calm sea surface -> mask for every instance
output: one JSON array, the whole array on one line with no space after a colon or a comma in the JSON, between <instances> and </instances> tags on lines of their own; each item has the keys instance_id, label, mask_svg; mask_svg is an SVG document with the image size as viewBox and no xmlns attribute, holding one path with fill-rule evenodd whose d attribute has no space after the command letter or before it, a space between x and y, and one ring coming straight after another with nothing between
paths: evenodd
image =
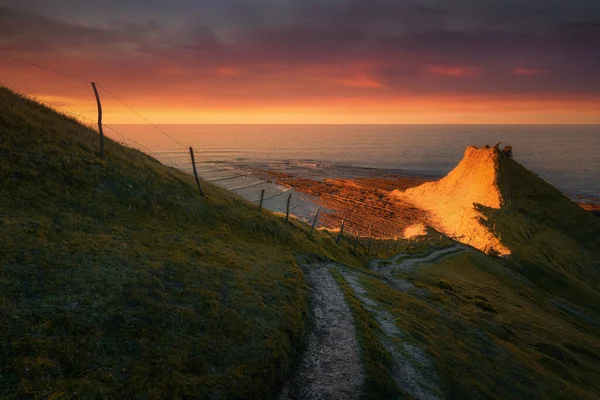
<instances>
[{"instance_id":1,"label":"calm sea surface","mask_svg":"<svg viewBox=\"0 0 600 400\"><path fill-rule=\"evenodd\" d=\"M277 169L315 169L327 173L343 175L356 174L360 167L380 169L392 173L440 177L450 171L462 158L466 146L502 143L513 146L515 159L569 195L575 196L600 197L600 126L470 125L160 125L161 129L186 146L193 145L199 162L208 160L237 164L265 166ZM166 162L186 170L189 165L189 150L147 125L113 125L116 130L140 144Z\"/></svg>"}]
</instances>

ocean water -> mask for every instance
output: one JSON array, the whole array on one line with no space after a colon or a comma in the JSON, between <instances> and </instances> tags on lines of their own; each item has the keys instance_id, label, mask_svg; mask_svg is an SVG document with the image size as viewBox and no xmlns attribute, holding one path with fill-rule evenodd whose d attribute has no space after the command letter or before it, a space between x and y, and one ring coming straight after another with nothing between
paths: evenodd
<instances>
[{"instance_id":1,"label":"ocean water","mask_svg":"<svg viewBox=\"0 0 600 400\"><path fill-rule=\"evenodd\" d=\"M570 196L584 196L588 198L600 198L600 125L589 126L575 125L419 125L160 125L175 141L148 125L113 125L118 132L143 146L164 161L184 169L189 169L189 152L186 146L194 146L197 162L210 164L213 169L215 164L267 167L279 170L294 170L316 176L333 175L351 176L376 172L435 177L443 177L460 161L467 145L493 145L499 142L513 146L514 158L519 162Z\"/></svg>"}]
</instances>

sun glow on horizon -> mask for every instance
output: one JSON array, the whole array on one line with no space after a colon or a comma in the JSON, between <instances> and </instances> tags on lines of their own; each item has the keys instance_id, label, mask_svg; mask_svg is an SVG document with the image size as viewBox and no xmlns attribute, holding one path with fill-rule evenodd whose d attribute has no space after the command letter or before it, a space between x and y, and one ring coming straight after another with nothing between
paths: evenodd
<instances>
[{"instance_id":1,"label":"sun glow on horizon","mask_svg":"<svg viewBox=\"0 0 600 400\"><path fill-rule=\"evenodd\" d=\"M385 102L353 101L346 99L331 99L320 106L313 101L306 101L310 106L295 105L285 106L235 104L217 104L209 107L201 101L196 108L189 102L179 105L173 104L169 107L160 106L157 101L146 98L128 100L128 104L146 119L156 124L482 124L600 124L600 116L593 100L579 99L576 103L570 102L568 108L560 101L540 101L523 99L519 101L496 101L489 99L422 99L419 103L413 99L389 99ZM55 109L83 116L88 121L97 121L97 109L94 102L63 96L55 96L36 94L32 96L49 105L55 105ZM128 109L104 95L103 104L103 120L105 124L145 124L143 120Z\"/></svg>"}]
</instances>

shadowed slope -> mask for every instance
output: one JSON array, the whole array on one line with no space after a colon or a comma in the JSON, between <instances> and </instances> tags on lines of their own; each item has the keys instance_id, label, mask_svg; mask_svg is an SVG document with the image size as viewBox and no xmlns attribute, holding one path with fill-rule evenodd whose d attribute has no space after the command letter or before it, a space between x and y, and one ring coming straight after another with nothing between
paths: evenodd
<instances>
[{"instance_id":1,"label":"shadowed slope","mask_svg":"<svg viewBox=\"0 0 600 400\"><path fill-rule=\"evenodd\" d=\"M482 208L480 210L488 220L486 224L498 236L502 236L502 241L512 252L511 260L506 264L548 291L581 305L600 311L600 220L578 206L557 189L512 159L503 157L500 161L504 192L507 200L507 206L500 209Z\"/></svg>"}]
</instances>

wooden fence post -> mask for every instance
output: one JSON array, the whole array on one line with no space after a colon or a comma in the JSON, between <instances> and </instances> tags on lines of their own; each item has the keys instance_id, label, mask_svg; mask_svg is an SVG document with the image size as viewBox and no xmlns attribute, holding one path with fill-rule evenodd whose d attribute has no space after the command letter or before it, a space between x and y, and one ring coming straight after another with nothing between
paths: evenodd
<instances>
[{"instance_id":1,"label":"wooden fence post","mask_svg":"<svg viewBox=\"0 0 600 400\"><path fill-rule=\"evenodd\" d=\"M198 188L201 195L201 196L205 197L205 194L201 187L199 180L195 162L195 159L193 149L192 147L189 147L191 158L192 165L193 167L193 171Z\"/></svg>"},{"instance_id":2,"label":"wooden fence post","mask_svg":"<svg viewBox=\"0 0 600 400\"><path fill-rule=\"evenodd\" d=\"M100 157L103 158L104 156L104 136L102 126L102 110L100 98L97 90L96 85L94 82L90 82L93 88L97 103L98 113L98 128L100 136Z\"/></svg>"},{"instance_id":3,"label":"wooden fence post","mask_svg":"<svg viewBox=\"0 0 600 400\"><path fill-rule=\"evenodd\" d=\"M316 211L314 219L311 227L310 234L311 235L312 235L317 221L320 209L320 207L318 207Z\"/></svg>"},{"instance_id":4,"label":"wooden fence post","mask_svg":"<svg viewBox=\"0 0 600 400\"><path fill-rule=\"evenodd\" d=\"M340 227L340 231L336 240L336 244L339 245L339 243L343 234L344 226L345 221L343 219Z\"/></svg>"},{"instance_id":5,"label":"wooden fence post","mask_svg":"<svg viewBox=\"0 0 600 400\"><path fill-rule=\"evenodd\" d=\"M265 189L262 189L261 192L259 207L259 213L262 209L263 203L265 191Z\"/></svg>"},{"instance_id":6,"label":"wooden fence post","mask_svg":"<svg viewBox=\"0 0 600 400\"><path fill-rule=\"evenodd\" d=\"M353 251L356 255L356 250L359 238L359 233L357 232L355 239L353 249Z\"/></svg>"},{"instance_id":7,"label":"wooden fence post","mask_svg":"<svg viewBox=\"0 0 600 400\"><path fill-rule=\"evenodd\" d=\"M286 226L288 224L289 214L289 210L290 202L292 195L292 193L288 196L286 208L286 215L285 222Z\"/></svg>"}]
</instances>

